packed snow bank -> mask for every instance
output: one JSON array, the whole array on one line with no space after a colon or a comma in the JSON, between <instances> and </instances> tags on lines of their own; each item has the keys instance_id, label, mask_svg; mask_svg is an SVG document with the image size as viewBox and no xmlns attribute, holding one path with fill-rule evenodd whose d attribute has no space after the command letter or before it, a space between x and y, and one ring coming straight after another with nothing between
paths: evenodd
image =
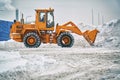
<instances>
[{"instance_id":1,"label":"packed snow bank","mask_svg":"<svg viewBox=\"0 0 120 80\"><path fill-rule=\"evenodd\" d=\"M0 63L0 80L32 80L33 77L38 76L42 73L52 69L53 70L57 65L58 64L56 60L49 57L46 57L42 55L33 54L20 56L19 52L14 52L0 51L0 60L1 58ZM35 74L36 73L38 74Z\"/></svg>"},{"instance_id":2,"label":"packed snow bank","mask_svg":"<svg viewBox=\"0 0 120 80\"><path fill-rule=\"evenodd\" d=\"M0 51L0 73L5 72L11 70L12 70L17 67L20 66L24 66L26 64L26 60L21 58L20 54L18 53L20 52L14 52L16 51L12 52L4 51Z\"/></svg>"},{"instance_id":3,"label":"packed snow bank","mask_svg":"<svg viewBox=\"0 0 120 80\"><path fill-rule=\"evenodd\" d=\"M0 41L0 50L10 50L22 48L25 48L24 44L19 42L17 42L11 39L12 40L4 41Z\"/></svg>"},{"instance_id":4,"label":"packed snow bank","mask_svg":"<svg viewBox=\"0 0 120 80\"><path fill-rule=\"evenodd\" d=\"M87 48L88 48L92 47L82 35L78 35L73 33L72 36L73 34L74 39L74 43L73 47ZM87 30L92 30L96 28L95 26L84 25L83 22L82 24L78 24L78 28L82 31L80 32L85 32Z\"/></svg>"},{"instance_id":5,"label":"packed snow bank","mask_svg":"<svg viewBox=\"0 0 120 80\"><path fill-rule=\"evenodd\" d=\"M113 48L120 48L120 19L116 20L113 20L101 26L98 26L97 28L100 32L97 37L96 42L96 46L100 47Z\"/></svg>"},{"instance_id":6,"label":"packed snow bank","mask_svg":"<svg viewBox=\"0 0 120 80\"><path fill-rule=\"evenodd\" d=\"M117 20L113 20L105 24L98 26L92 26L80 24L79 27L83 33L85 30L92 30L96 28L97 29L101 32L99 33L98 34L96 40L94 44L95 44L95 47L99 47L110 48L120 48L120 19L115 19ZM77 36L76 39L77 37L76 42L77 45L84 43L83 44L86 48L86 44L89 45L86 43L85 45L84 42L86 41L81 39L83 41L80 41L80 39L79 40Z\"/></svg>"},{"instance_id":7,"label":"packed snow bank","mask_svg":"<svg viewBox=\"0 0 120 80\"><path fill-rule=\"evenodd\" d=\"M73 48L77 47L82 48L87 48L92 47L90 45L84 37L76 34L72 34L74 38L74 41Z\"/></svg>"}]
</instances>

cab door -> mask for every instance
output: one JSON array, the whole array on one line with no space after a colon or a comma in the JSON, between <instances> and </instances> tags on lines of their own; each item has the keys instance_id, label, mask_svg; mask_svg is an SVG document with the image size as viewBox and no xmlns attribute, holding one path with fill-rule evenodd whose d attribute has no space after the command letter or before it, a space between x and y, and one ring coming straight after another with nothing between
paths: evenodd
<instances>
[{"instance_id":1,"label":"cab door","mask_svg":"<svg viewBox=\"0 0 120 80\"><path fill-rule=\"evenodd\" d=\"M37 25L38 25L40 30L46 30L46 20L47 16L46 18L46 12L40 12L38 16L38 21Z\"/></svg>"}]
</instances>

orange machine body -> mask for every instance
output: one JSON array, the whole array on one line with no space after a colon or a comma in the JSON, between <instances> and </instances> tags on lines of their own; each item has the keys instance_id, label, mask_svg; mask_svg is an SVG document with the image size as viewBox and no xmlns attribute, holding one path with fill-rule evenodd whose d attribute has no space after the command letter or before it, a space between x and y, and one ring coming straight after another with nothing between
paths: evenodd
<instances>
[{"instance_id":1,"label":"orange machine body","mask_svg":"<svg viewBox=\"0 0 120 80\"><path fill-rule=\"evenodd\" d=\"M54 9L48 8L50 9L38 9L34 10L36 11L36 19L34 24L25 24L18 21L13 24L10 32L10 37L14 40L18 42L24 42L25 46L28 47L32 48L39 47L39 46L41 42L44 43L52 43L57 44L63 47L72 47L71 39L72 40L73 40L71 35L67 33L74 33L79 35L84 36L84 37L88 42L91 46L94 43L96 38L97 34L99 31L95 29L91 31L87 30L85 32L81 32L81 30L72 22L71 21L66 23L62 25L58 25L58 23L55 27L54 24L54 13L53 15ZM70 42L71 44L71 45L69 44Z\"/></svg>"}]
</instances>

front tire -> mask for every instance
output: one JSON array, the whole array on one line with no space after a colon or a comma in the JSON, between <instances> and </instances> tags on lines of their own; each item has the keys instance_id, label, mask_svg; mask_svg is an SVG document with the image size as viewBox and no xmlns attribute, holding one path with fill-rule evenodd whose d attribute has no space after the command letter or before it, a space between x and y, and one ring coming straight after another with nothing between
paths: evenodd
<instances>
[{"instance_id":1,"label":"front tire","mask_svg":"<svg viewBox=\"0 0 120 80\"><path fill-rule=\"evenodd\" d=\"M58 46L65 47L72 47L74 43L74 38L71 34L67 32L62 32L64 33L61 33L57 39Z\"/></svg>"},{"instance_id":2,"label":"front tire","mask_svg":"<svg viewBox=\"0 0 120 80\"><path fill-rule=\"evenodd\" d=\"M36 33L32 32L28 33L24 36L23 41L25 46L29 48L35 48L39 47L41 43L40 38Z\"/></svg>"}]
</instances>

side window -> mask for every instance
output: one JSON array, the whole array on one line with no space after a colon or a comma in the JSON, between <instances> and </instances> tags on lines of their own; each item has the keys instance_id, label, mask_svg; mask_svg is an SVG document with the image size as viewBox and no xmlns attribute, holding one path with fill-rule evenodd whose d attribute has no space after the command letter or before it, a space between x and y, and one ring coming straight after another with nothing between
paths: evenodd
<instances>
[{"instance_id":1,"label":"side window","mask_svg":"<svg viewBox=\"0 0 120 80\"><path fill-rule=\"evenodd\" d=\"M41 12L39 16L39 20L40 22L44 22L45 20L45 13L43 12Z\"/></svg>"},{"instance_id":2,"label":"side window","mask_svg":"<svg viewBox=\"0 0 120 80\"><path fill-rule=\"evenodd\" d=\"M53 12L48 12L47 17L47 27L49 28L54 26L54 17Z\"/></svg>"}]
</instances>

